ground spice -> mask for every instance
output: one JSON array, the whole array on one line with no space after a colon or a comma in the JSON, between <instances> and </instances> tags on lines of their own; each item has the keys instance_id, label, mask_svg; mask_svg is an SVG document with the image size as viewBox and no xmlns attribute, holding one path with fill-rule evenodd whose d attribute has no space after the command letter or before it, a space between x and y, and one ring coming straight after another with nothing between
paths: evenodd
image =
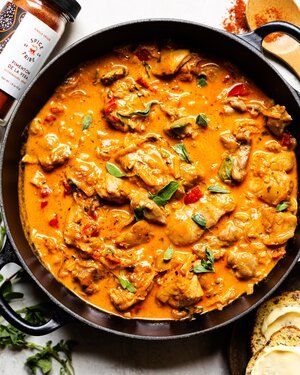
<instances>
[{"instance_id":1,"label":"ground spice","mask_svg":"<svg viewBox=\"0 0 300 375\"><path fill-rule=\"evenodd\" d=\"M232 33L239 34L243 33L249 30L248 27L246 17L246 5L244 0L234 0L234 2L232 6L228 11L228 15L226 17L223 22L223 26L225 30Z\"/></svg>"},{"instance_id":2,"label":"ground spice","mask_svg":"<svg viewBox=\"0 0 300 375\"><path fill-rule=\"evenodd\" d=\"M255 20L256 26L259 27L268 22L282 20L282 16L280 11L276 8L272 7L273 8L268 8L266 11L266 16L264 17L258 14L256 14L254 18ZM273 42L275 41L283 35L283 33L278 32L268 35L265 39L266 42Z\"/></svg>"}]
</instances>

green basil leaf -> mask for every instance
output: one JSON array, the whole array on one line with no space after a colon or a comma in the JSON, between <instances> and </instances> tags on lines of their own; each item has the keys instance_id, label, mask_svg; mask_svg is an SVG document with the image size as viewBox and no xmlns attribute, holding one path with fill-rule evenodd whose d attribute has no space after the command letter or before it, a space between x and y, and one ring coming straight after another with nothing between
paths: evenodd
<instances>
[{"instance_id":1,"label":"green basil leaf","mask_svg":"<svg viewBox=\"0 0 300 375\"><path fill-rule=\"evenodd\" d=\"M82 130L87 130L90 126L91 125L93 120L93 116L91 114L87 114L83 117L82 122Z\"/></svg>"},{"instance_id":2,"label":"green basil leaf","mask_svg":"<svg viewBox=\"0 0 300 375\"><path fill-rule=\"evenodd\" d=\"M136 289L132 284L127 278L124 274L120 274L118 279L120 284L122 288L127 290L132 293L135 293L136 291Z\"/></svg>"},{"instance_id":3,"label":"green basil leaf","mask_svg":"<svg viewBox=\"0 0 300 375\"><path fill-rule=\"evenodd\" d=\"M205 114L204 113L200 113L196 118L196 124L205 128L208 126L209 120Z\"/></svg>"},{"instance_id":4,"label":"green basil leaf","mask_svg":"<svg viewBox=\"0 0 300 375\"><path fill-rule=\"evenodd\" d=\"M138 221L144 219L144 207L138 207L134 209L134 216L136 221Z\"/></svg>"},{"instance_id":5,"label":"green basil leaf","mask_svg":"<svg viewBox=\"0 0 300 375\"><path fill-rule=\"evenodd\" d=\"M206 227L206 220L204 216L200 213L199 213L192 215L192 220L199 226L203 229L207 228Z\"/></svg>"},{"instance_id":6,"label":"green basil leaf","mask_svg":"<svg viewBox=\"0 0 300 375\"><path fill-rule=\"evenodd\" d=\"M157 100L153 100L146 105L144 110L140 110L134 111L128 114L116 113L122 118L129 118L134 116L147 117L150 113L151 108L154 104L158 104L159 103Z\"/></svg>"},{"instance_id":7,"label":"green basil leaf","mask_svg":"<svg viewBox=\"0 0 300 375\"><path fill-rule=\"evenodd\" d=\"M4 279L4 277L1 273L0 276L0 284Z\"/></svg>"},{"instance_id":8,"label":"green basil leaf","mask_svg":"<svg viewBox=\"0 0 300 375\"><path fill-rule=\"evenodd\" d=\"M6 233L6 229L7 228L0 226L0 250L2 249L4 240Z\"/></svg>"},{"instance_id":9,"label":"green basil leaf","mask_svg":"<svg viewBox=\"0 0 300 375\"><path fill-rule=\"evenodd\" d=\"M186 148L184 144L182 143L180 143L173 146L172 147L177 153L180 157L182 161L183 160L186 161L186 162L191 164L192 162L189 156Z\"/></svg>"},{"instance_id":10,"label":"green basil leaf","mask_svg":"<svg viewBox=\"0 0 300 375\"><path fill-rule=\"evenodd\" d=\"M227 183L232 181L231 175L233 166L233 159L231 156L227 156L222 162L219 169L218 174L219 178L224 182L228 182Z\"/></svg>"},{"instance_id":11,"label":"green basil leaf","mask_svg":"<svg viewBox=\"0 0 300 375\"><path fill-rule=\"evenodd\" d=\"M163 259L165 263L166 262L167 262L171 260L173 256L174 252L174 250L170 245L167 250L164 253Z\"/></svg>"},{"instance_id":12,"label":"green basil leaf","mask_svg":"<svg viewBox=\"0 0 300 375\"><path fill-rule=\"evenodd\" d=\"M179 183L176 182L176 181L172 181L169 183L161 189L158 193L153 195L151 193L150 197L158 206L162 206L168 203L168 202L172 197L179 187Z\"/></svg>"},{"instance_id":13,"label":"green basil leaf","mask_svg":"<svg viewBox=\"0 0 300 375\"><path fill-rule=\"evenodd\" d=\"M208 191L210 191L212 193L218 193L225 194L229 194L229 191L224 188L221 186L218 185L208 186Z\"/></svg>"},{"instance_id":14,"label":"green basil leaf","mask_svg":"<svg viewBox=\"0 0 300 375\"><path fill-rule=\"evenodd\" d=\"M106 165L106 169L108 173L115 177L121 178L126 176L126 174L125 174L121 171L119 167L114 164L110 162L107 162Z\"/></svg>"},{"instance_id":15,"label":"green basil leaf","mask_svg":"<svg viewBox=\"0 0 300 375\"><path fill-rule=\"evenodd\" d=\"M204 75L200 75L198 79L198 84L200 87L204 87L207 86L207 77Z\"/></svg>"},{"instance_id":16,"label":"green basil leaf","mask_svg":"<svg viewBox=\"0 0 300 375\"><path fill-rule=\"evenodd\" d=\"M285 211L288 207L289 207L290 203L286 201L283 201L279 203L276 207L276 211L279 212Z\"/></svg>"},{"instance_id":17,"label":"green basil leaf","mask_svg":"<svg viewBox=\"0 0 300 375\"><path fill-rule=\"evenodd\" d=\"M193 268L192 271L197 274L203 273L214 272L215 272L214 267L214 257L212 252L211 252L207 247L205 251L206 259L201 259L200 263L196 263Z\"/></svg>"},{"instance_id":18,"label":"green basil leaf","mask_svg":"<svg viewBox=\"0 0 300 375\"><path fill-rule=\"evenodd\" d=\"M25 296L24 295L23 293L15 292L11 291L13 292L3 293L3 295L4 297L7 302L10 302L17 299L21 299Z\"/></svg>"}]
</instances>

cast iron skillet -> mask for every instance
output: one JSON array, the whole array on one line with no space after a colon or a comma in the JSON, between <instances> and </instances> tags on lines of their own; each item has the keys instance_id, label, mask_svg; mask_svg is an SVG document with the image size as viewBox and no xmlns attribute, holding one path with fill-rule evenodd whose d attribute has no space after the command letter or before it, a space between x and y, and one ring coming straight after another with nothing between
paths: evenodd
<instances>
[{"instance_id":1,"label":"cast iron skillet","mask_svg":"<svg viewBox=\"0 0 300 375\"><path fill-rule=\"evenodd\" d=\"M300 121L300 100L296 93L272 67L260 52L262 39L271 32L283 31L300 41L300 29L287 23L276 22L263 26L252 33L239 37L199 24L176 20L143 20L114 26L88 36L66 50L47 65L27 90L14 113L7 128L1 152L0 166L1 170L1 201L8 238L5 247L0 255L0 269L9 262L14 262L22 266L49 298L52 317L45 325L33 326L15 314L4 299L0 291L0 312L5 319L24 332L34 335L41 335L51 332L72 319L77 319L95 328L130 337L146 339L163 339L185 337L214 330L236 320L252 310L272 293L288 274L298 259L300 243L296 238L288 244L286 255L266 279L258 285L252 295L241 297L222 311L214 311L191 321L158 321L126 320L98 310L81 300L60 284L53 277L40 263L32 251L25 237L19 216L18 197L18 167L22 142L22 134L26 126L44 104L67 73L83 61L97 57L123 43L131 43L149 39L156 40L170 38L190 46L225 58L237 65L250 77L271 97L277 102L286 106L294 119L294 123L289 129L300 143L300 130L296 126Z\"/></svg>"}]
</instances>

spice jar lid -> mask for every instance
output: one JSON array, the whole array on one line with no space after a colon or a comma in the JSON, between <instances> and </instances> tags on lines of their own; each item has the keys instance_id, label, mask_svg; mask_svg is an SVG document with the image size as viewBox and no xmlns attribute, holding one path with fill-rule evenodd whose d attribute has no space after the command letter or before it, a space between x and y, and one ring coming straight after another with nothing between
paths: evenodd
<instances>
[{"instance_id":1,"label":"spice jar lid","mask_svg":"<svg viewBox=\"0 0 300 375\"><path fill-rule=\"evenodd\" d=\"M48 0L49 2L53 4L58 8L68 15L68 18L69 16L71 22L73 22L77 16L81 9L81 5L75 0Z\"/></svg>"}]
</instances>

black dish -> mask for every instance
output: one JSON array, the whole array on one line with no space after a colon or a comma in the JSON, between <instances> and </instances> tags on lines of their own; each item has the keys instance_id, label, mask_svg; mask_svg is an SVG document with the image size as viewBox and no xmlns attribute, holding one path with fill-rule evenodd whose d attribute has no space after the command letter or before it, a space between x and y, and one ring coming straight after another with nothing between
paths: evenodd
<instances>
[{"instance_id":1,"label":"black dish","mask_svg":"<svg viewBox=\"0 0 300 375\"><path fill-rule=\"evenodd\" d=\"M51 332L72 319L77 319L95 328L130 337L146 339L167 339L185 337L210 331L231 323L252 310L268 297L290 272L297 260L299 253L300 243L296 238L288 244L286 255L264 281L259 284L252 295L241 297L221 311L213 311L191 321L160 321L128 320L111 315L94 308L77 297L56 281L50 272L46 271L32 251L25 237L19 216L18 195L18 172L21 148L23 143L22 134L26 126L45 103L68 72L85 60L92 59L110 50L117 45L148 40L160 40L168 38L227 59L234 63L271 97L277 102L286 106L294 119L290 130L300 143L300 129L295 126L300 120L300 100L297 94L272 67L259 50L264 36L276 31L283 31L300 40L300 29L288 23L276 22L265 25L254 32L240 37L202 25L180 20L145 20L114 26L95 33L83 39L66 50L48 64L37 77L25 93L14 113L7 128L2 147L0 163L1 173L1 201L8 238L5 248L0 254L0 269L9 262L15 262L22 266L36 283L48 295L53 318L43 326L32 326L13 312L0 293L0 313L11 323L24 332L35 335L41 335Z\"/></svg>"}]
</instances>

